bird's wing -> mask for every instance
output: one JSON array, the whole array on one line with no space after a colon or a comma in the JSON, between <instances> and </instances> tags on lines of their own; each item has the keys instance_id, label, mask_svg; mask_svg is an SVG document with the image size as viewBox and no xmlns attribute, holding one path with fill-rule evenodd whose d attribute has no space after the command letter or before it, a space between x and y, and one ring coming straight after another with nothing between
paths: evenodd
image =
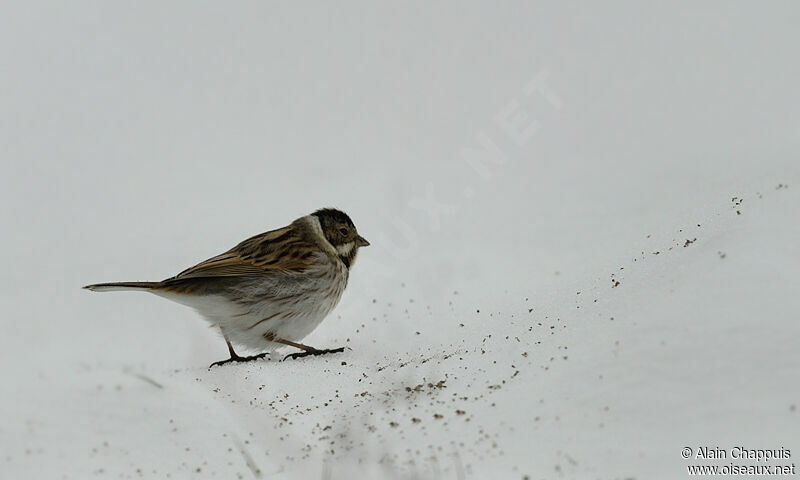
<instances>
[{"instance_id":1,"label":"bird's wing","mask_svg":"<svg viewBox=\"0 0 800 480\"><path fill-rule=\"evenodd\" d=\"M291 225L286 227L254 236L244 241L229 251L209 259L180 273L166 282L195 278L228 277L255 275L282 272L291 272L300 273L312 266L319 257L314 254L320 250L314 243L307 240L298 229Z\"/></svg>"}]
</instances>

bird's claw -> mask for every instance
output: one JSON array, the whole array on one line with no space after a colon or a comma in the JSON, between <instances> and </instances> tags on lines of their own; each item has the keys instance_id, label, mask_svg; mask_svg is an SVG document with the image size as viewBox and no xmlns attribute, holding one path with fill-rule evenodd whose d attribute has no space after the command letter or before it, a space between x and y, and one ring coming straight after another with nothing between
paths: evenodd
<instances>
[{"instance_id":1,"label":"bird's claw","mask_svg":"<svg viewBox=\"0 0 800 480\"><path fill-rule=\"evenodd\" d=\"M264 358L267 354L266 352L261 354L252 356L244 357L236 355L226 360L215 362L211 364L208 368L210 369L215 366L221 366L226 364L235 362L236 363L242 363L256 360Z\"/></svg>"},{"instance_id":2,"label":"bird's claw","mask_svg":"<svg viewBox=\"0 0 800 480\"><path fill-rule=\"evenodd\" d=\"M341 347L334 349L316 350L312 350L294 353L286 355L283 360L292 359L296 359L308 356L315 356L327 354L332 353L339 353L344 352L345 347Z\"/></svg>"}]
</instances>

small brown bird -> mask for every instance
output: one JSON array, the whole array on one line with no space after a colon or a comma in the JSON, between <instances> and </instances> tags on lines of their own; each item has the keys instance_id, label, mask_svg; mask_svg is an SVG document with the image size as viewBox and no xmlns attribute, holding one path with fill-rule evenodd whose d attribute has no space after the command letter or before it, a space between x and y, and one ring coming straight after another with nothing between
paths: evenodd
<instances>
[{"instance_id":1,"label":"small brown bird","mask_svg":"<svg viewBox=\"0 0 800 480\"><path fill-rule=\"evenodd\" d=\"M348 214L335 209L325 208L296 220L288 226L248 238L230 250L160 282L120 282L89 285L84 288L94 291L136 290L147 291L193 308L212 324L219 327L229 349L230 359L213 363L210 367L231 362L245 362L265 357L268 352L246 357L238 356L233 347L233 342L255 350L273 349L284 344L304 350L285 358L341 352L344 348L319 350L298 342L312 332L338 303L345 288L359 248L371 244L358 233Z\"/></svg>"}]
</instances>

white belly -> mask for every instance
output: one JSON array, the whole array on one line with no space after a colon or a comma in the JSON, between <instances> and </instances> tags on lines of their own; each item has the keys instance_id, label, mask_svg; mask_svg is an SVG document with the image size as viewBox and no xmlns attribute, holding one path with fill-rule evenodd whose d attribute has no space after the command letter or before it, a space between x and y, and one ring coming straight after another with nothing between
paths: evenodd
<instances>
[{"instance_id":1,"label":"white belly","mask_svg":"<svg viewBox=\"0 0 800 480\"><path fill-rule=\"evenodd\" d=\"M310 334L337 305L347 284L348 272L341 262L323 262L319 267L301 276L279 276L259 278L227 288L219 294L201 296L155 292L161 296L196 309L211 324L218 326L226 337L235 344L259 351L282 346L266 339L270 337L298 342Z\"/></svg>"}]
</instances>

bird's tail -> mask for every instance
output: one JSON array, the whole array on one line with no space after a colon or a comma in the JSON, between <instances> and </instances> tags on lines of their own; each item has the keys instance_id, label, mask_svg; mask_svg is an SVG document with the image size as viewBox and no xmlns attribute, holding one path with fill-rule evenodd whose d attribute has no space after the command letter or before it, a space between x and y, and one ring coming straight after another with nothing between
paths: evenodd
<instances>
[{"instance_id":1,"label":"bird's tail","mask_svg":"<svg viewBox=\"0 0 800 480\"><path fill-rule=\"evenodd\" d=\"M151 290L160 285L160 282L115 282L111 283L104 283L89 285L82 288L97 292L114 291L139 290Z\"/></svg>"}]
</instances>

